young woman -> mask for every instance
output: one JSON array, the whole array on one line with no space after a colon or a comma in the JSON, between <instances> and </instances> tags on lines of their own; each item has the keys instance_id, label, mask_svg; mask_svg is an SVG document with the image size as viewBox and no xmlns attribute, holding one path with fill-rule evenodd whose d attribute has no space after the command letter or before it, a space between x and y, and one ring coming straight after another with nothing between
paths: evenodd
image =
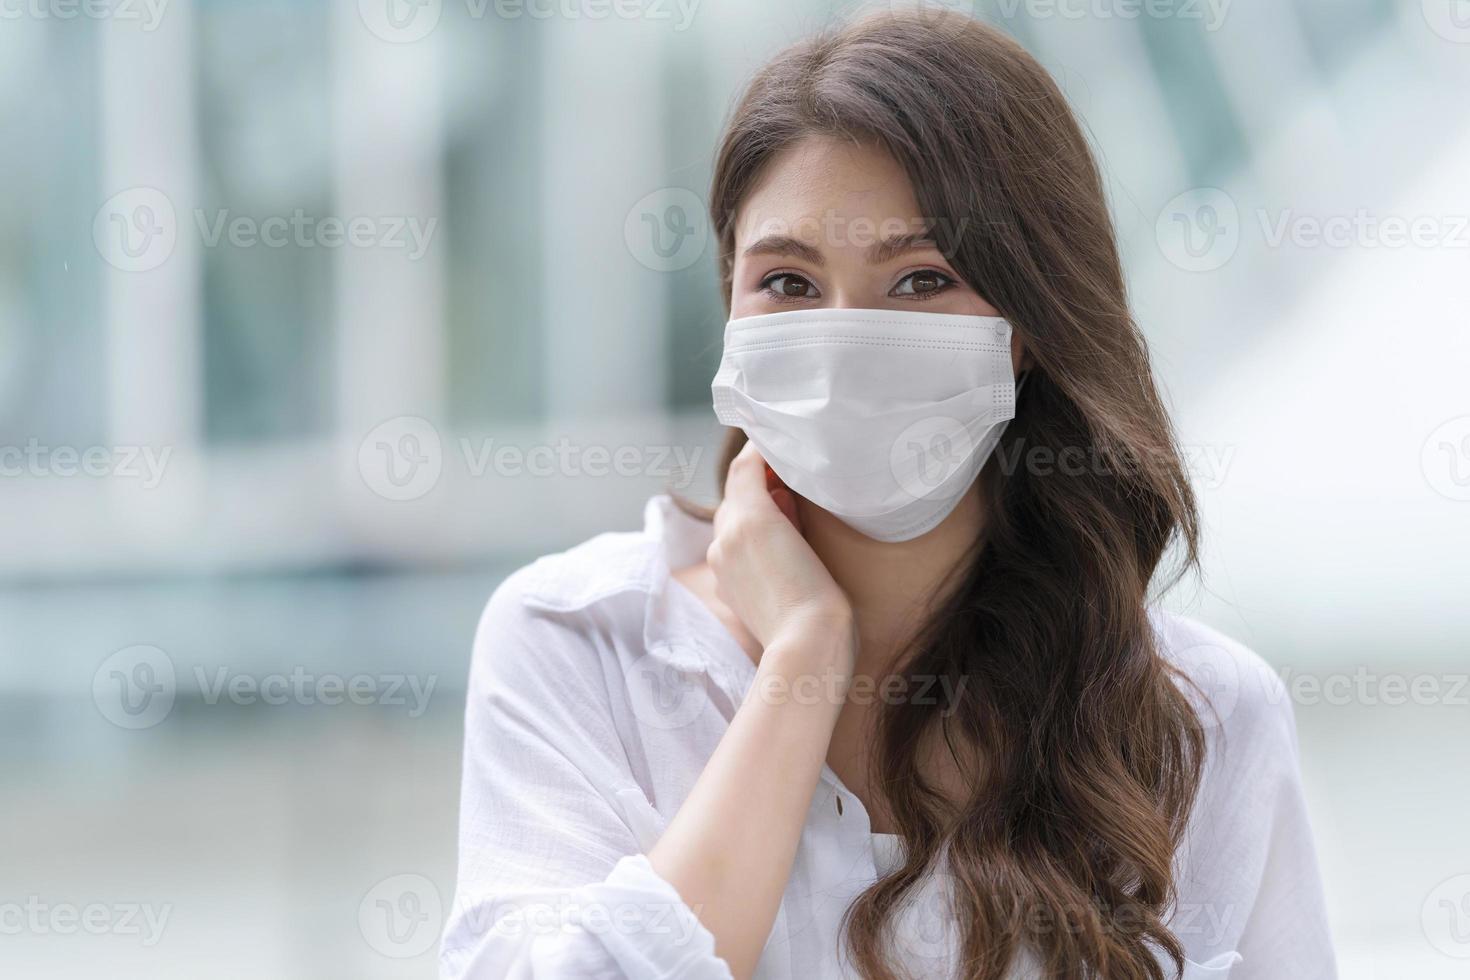
<instances>
[{"instance_id":1,"label":"young woman","mask_svg":"<svg viewBox=\"0 0 1470 980\"><path fill-rule=\"evenodd\" d=\"M1004 35L970 20L880 14L783 52L753 80L720 145L710 202L731 318L714 390L717 415L733 428L712 521L661 496L648 504L642 533L607 534L513 574L491 599L476 638L467 712L458 891L443 944L446 977L821 978L833 977L1324 978L1335 975L1313 847L1303 807L1290 706L1273 674L1249 651L1193 622L1151 609L1148 588L1172 543L1192 563L1198 526L1192 496L1126 295L1098 172L1064 97L1034 60Z\"/></svg>"}]
</instances>

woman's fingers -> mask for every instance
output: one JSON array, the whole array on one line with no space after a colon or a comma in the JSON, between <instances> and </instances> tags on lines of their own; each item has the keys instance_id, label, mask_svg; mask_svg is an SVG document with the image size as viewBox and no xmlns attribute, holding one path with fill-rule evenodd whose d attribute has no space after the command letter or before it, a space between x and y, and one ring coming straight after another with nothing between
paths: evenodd
<instances>
[{"instance_id":1,"label":"woman's fingers","mask_svg":"<svg viewBox=\"0 0 1470 980\"><path fill-rule=\"evenodd\" d=\"M840 621L850 614L850 604L801 532L796 519L796 496L777 480L774 490L767 481L768 468L755 446L749 442L732 461L726 478L724 498L716 511L714 535L705 556L716 578L716 592L763 645L785 630L804 628L816 612L817 619Z\"/></svg>"},{"instance_id":2,"label":"woman's fingers","mask_svg":"<svg viewBox=\"0 0 1470 980\"><path fill-rule=\"evenodd\" d=\"M759 456L753 445L748 441L731 462L726 474L722 498L714 516L715 531L718 538L723 528L729 525L735 513L750 496L747 489L749 484L748 465L752 455Z\"/></svg>"},{"instance_id":3,"label":"woman's fingers","mask_svg":"<svg viewBox=\"0 0 1470 980\"><path fill-rule=\"evenodd\" d=\"M799 531L801 527L796 507L795 495L785 485L761 456L753 443L748 441L732 462L725 486L725 500L735 500L735 509L752 508L746 512L756 516L773 517L778 511ZM719 526L718 519L715 526L718 532Z\"/></svg>"},{"instance_id":4,"label":"woman's fingers","mask_svg":"<svg viewBox=\"0 0 1470 980\"><path fill-rule=\"evenodd\" d=\"M732 499L742 506L750 506L763 513L766 507L775 508L769 497L765 480L765 462L752 442L748 441L731 463L725 486L725 496L727 500Z\"/></svg>"}]
</instances>

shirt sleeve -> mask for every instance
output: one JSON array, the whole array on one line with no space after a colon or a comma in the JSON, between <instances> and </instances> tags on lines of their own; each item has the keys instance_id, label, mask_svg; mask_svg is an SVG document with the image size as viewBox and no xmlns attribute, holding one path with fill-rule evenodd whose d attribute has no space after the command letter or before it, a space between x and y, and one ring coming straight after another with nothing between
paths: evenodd
<instances>
[{"instance_id":1,"label":"shirt sleeve","mask_svg":"<svg viewBox=\"0 0 1470 980\"><path fill-rule=\"evenodd\" d=\"M595 611L546 609L527 602L527 569L510 577L492 597L477 629L466 706L457 885L441 948L441 977L445 980L499 980L503 978L681 978L730 980L728 966L715 954L713 937L668 882L659 877L641 852L648 842L623 804L630 791L641 796L617 728L608 685L624 683L615 652L599 649Z\"/></svg>"},{"instance_id":2,"label":"shirt sleeve","mask_svg":"<svg viewBox=\"0 0 1470 980\"><path fill-rule=\"evenodd\" d=\"M1277 700L1264 724L1271 726L1275 751L1260 764L1269 777L1259 818L1266 843L1259 883L1239 946L1242 964L1231 976L1233 980L1335 980L1337 974L1315 844L1302 787L1296 729L1291 700L1275 674L1270 677Z\"/></svg>"},{"instance_id":3,"label":"shirt sleeve","mask_svg":"<svg viewBox=\"0 0 1470 980\"><path fill-rule=\"evenodd\" d=\"M1302 788L1295 722L1290 697L1279 677L1253 654L1236 647L1236 681L1220 718L1211 722L1205 777L1184 847L1176 907L1170 924L1199 976L1247 980L1335 980L1337 975L1315 847ZM1184 980L1194 980L1187 968Z\"/></svg>"}]
</instances>

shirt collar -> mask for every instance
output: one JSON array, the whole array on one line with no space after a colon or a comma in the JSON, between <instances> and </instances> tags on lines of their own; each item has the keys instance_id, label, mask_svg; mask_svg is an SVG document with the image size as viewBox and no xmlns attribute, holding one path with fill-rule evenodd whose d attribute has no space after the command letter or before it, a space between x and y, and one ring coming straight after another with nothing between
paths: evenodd
<instances>
[{"instance_id":1,"label":"shirt collar","mask_svg":"<svg viewBox=\"0 0 1470 980\"><path fill-rule=\"evenodd\" d=\"M670 577L673 570L703 561L713 537L712 523L683 511L667 493L653 496L644 507L644 536L655 546L644 618L644 650L658 655L677 670L705 673L737 699L743 696L755 673L755 665L724 626L696 595Z\"/></svg>"}]
</instances>

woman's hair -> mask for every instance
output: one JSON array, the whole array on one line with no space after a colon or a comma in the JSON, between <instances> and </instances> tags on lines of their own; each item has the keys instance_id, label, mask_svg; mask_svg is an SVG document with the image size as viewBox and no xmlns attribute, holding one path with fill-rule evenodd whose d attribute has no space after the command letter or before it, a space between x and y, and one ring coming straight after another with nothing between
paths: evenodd
<instances>
[{"instance_id":1,"label":"woman's hair","mask_svg":"<svg viewBox=\"0 0 1470 980\"><path fill-rule=\"evenodd\" d=\"M710 204L721 251L721 279L729 305L737 212L774 154L811 135L861 140L881 147L904 168L938 245L963 279L996 307L1022 337L1034 363L1016 416L978 482L988 514L982 534L903 662L908 677L949 679L952 704L887 704L879 720L871 775L907 846L906 864L871 885L848 910L845 942L862 976L893 977L893 920L931 864L943 855L960 942L960 976L999 980L1024 948L1050 978L1162 978L1155 947L1182 969L1182 947L1163 922L1175 895L1172 862L1197 789L1204 750L1203 728L1175 670L1157 648L1145 606L1150 582L1171 541L1182 545L1182 569L1195 564L1198 527L1194 501L1140 332L1133 321L1099 173L1079 125L1052 79L1024 49L997 30L964 17L921 12L875 14L786 49L760 71L736 107L718 152ZM963 799L947 798L920 763L936 745L952 753L970 783ZM733 429L720 463L720 484L745 436Z\"/></svg>"}]
</instances>

